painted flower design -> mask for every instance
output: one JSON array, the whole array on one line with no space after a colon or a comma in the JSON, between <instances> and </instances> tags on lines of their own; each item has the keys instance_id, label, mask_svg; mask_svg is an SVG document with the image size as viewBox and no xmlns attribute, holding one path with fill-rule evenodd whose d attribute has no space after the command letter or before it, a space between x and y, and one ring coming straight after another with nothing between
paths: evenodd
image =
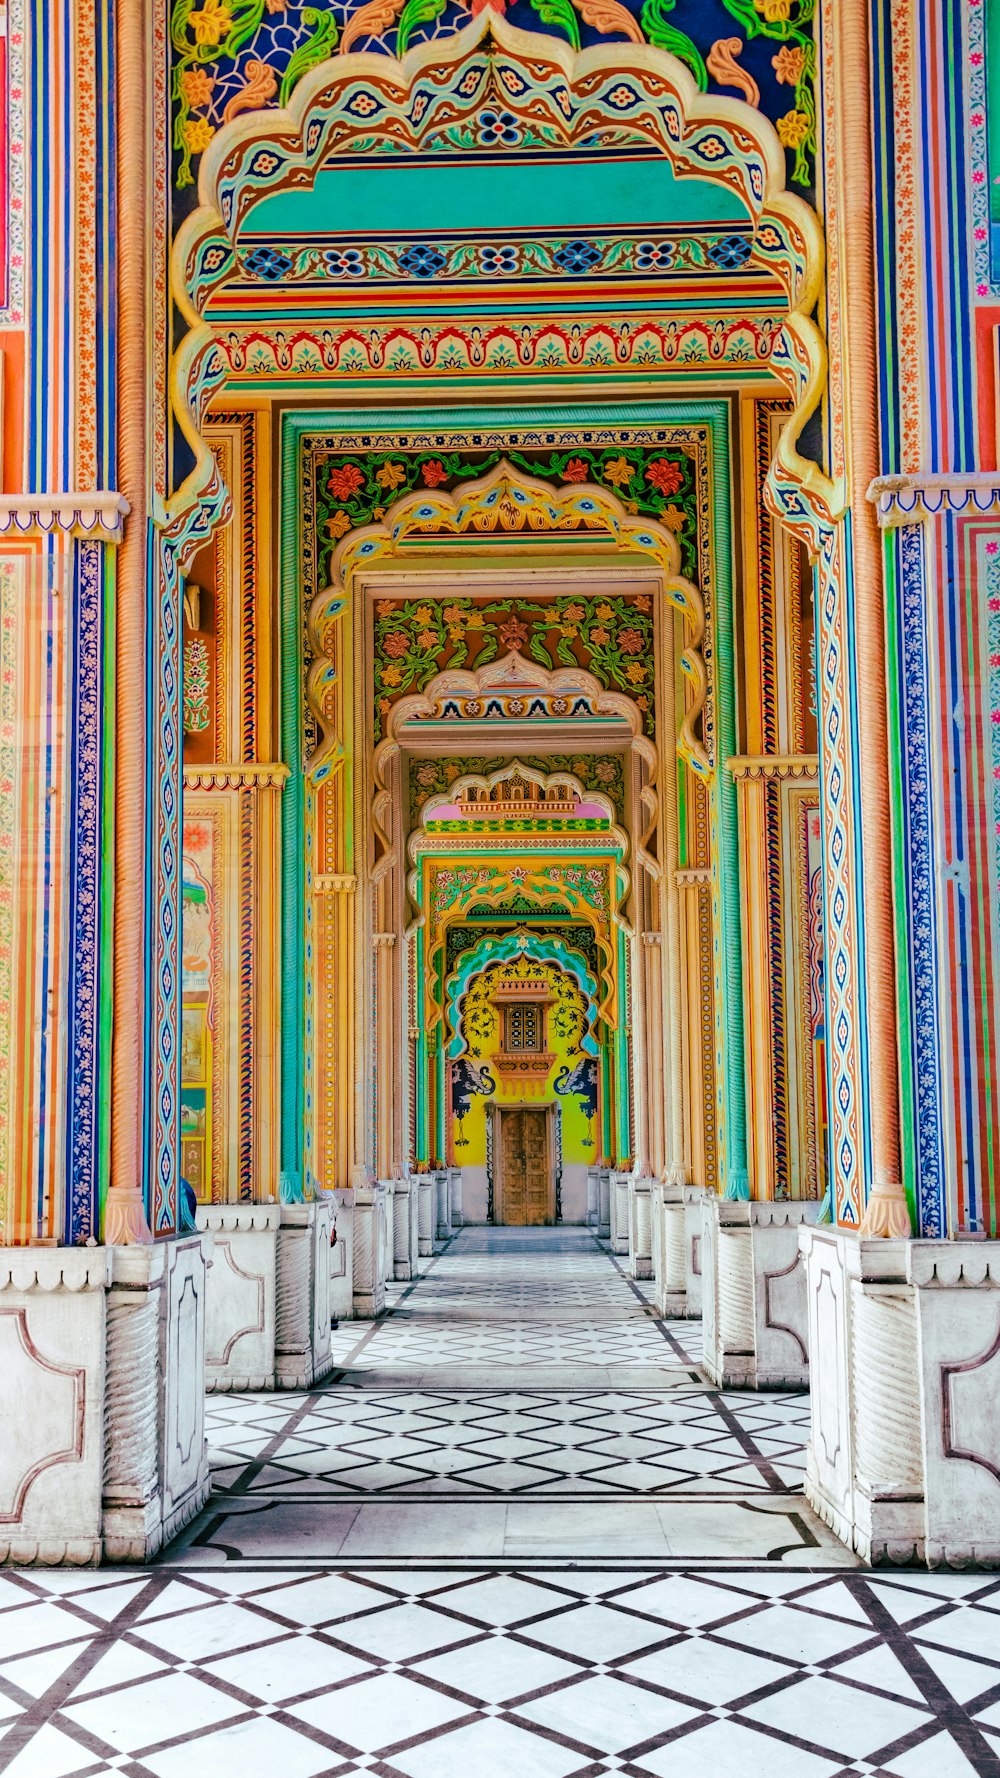
<instances>
[{"instance_id":1,"label":"painted flower design","mask_svg":"<svg viewBox=\"0 0 1000 1778\"><path fill-rule=\"evenodd\" d=\"M338 539L345 535L351 528L351 519L345 510L340 507L330 518L327 522L327 528L331 536Z\"/></svg>"},{"instance_id":2,"label":"painted flower design","mask_svg":"<svg viewBox=\"0 0 1000 1778\"><path fill-rule=\"evenodd\" d=\"M229 32L232 24L232 15L230 6L226 0L206 0L201 9L189 13L188 24L198 45L217 46Z\"/></svg>"},{"instance_id":3,"label":"painted flower design","mask_svg":"<svg viewBox=\"0 0 1000 1778\"><path fill-rule=\"evenodd\" d=\"M568 460L562 472L564 480L572 482L582 482L588 480L589 468L585 461L579 458L573 458Z\"/></svg>"},{"instance_id":4,"label":"painted flower design","mask_svg":"<svg viewBox=\"0 0 1000 1778\"><path fill-rule=\"evenodd\" d=\"M590 631L588 640L591 647L602 647L607 645L610 640L610 636L608 631L602 628L596 628Z\"/></svg>"},{"instance_id":5,"label":"painted flower design","mask_svg":"<svg viewBox=\"0 0 1000 1778\"><path fill-rule=\"evenodd\" d=\"M421 472L424 484L429 487L435 487L440 485L448 479L448 473L443 464L440 460L432 459L423 464Z\"/></svg>"},{"instance_id":6,"label":"painted flower design","mask_svg":"<svg viewBox=\"0 0 1000 1778\"><path fill-rule=\"evenodd\" d=\"M577 624L582 620L585 614L585 609L581 604L574 602L565 606L563 613L565 620L570 623Z\"/></svg>"},{"instance_id":7,"label":"painted flower design","mask_svg":"<svg viewBox=\"0 0 1000 1778\"><path fill-rule=\"evenodd\" d=\"M213 127L204 116L186 120L183 127L184 144L191 154L201 154L207 147L215 132Z\"/></svg>"},{"instance_id":8,"label":"painted flower design","mask_svg":"<svg viewBox=\"0 0 1000 1778\"><path fill-rule=\"evenodd\" d=\"M782 45L772 60L772 66L775 71L776 79L779 84L785 84L795 87L803 75L805 63L805 51L799 46Z\"/></svg>"},{"instance_id":9,"label":"painted flower design","mask_svg":"<svg viewBox=\"0 0 1000 1778\"><path fill-rule=\"evenodd\" d=\"M179 77L179 85L183 97L190 108L210 104L216 81L201 67L185 69Z\"/></svg>"},{"instance_id":10,"label":"painted flower design","mask_svg":"<svg viewBox=\"0 0 1000 1778\"><path fill-rule=\"evenodd\" d=\"M401 683L402 676L401 669L396 665L389 665L382 669L381 675L383 682L387 685L395 687Z\"/></svg>"},{"instance_id":11,"label":"painted flower design","mask_svg":"<svg viewBox=\"0 0 1000 1778\"><path fill-rule=\"evenodd\" d=\"M348 500L364 485L364 475L359 466L353 463L348 463L331 469L328 480L328 490L338 500Z\"/></svg>"},{"instance_id":12,"label":"painted flower design","mask_svg":"<svg viewBox=\"0 0 1000 1778\"><path fill-rule=\"evenodd\" d=\"M647 676L647 668L640 663L631 660L626 666L626 674L630 682L634 684L642 684L645 680Z\"/></svg>"},{"instance_id":13,"label":"painted flower design","mask_svg":"<svg viewBox=\"0 0 1000 1778\"><path fill-rule=\"evenodd\" d=\"M414 613L414 622L419 626L425 628L431 624L433 620L433 613L431 608L425 604L416 609Z\"/></svg>"},{"instance_id":14,"label":"painted flower design","mask_svg":"<svg viewBox=\"0 0 1000 1778\"><path fill-rule=\"evenodd\" d=\"M406 476L405 465L390 462L381 466L376 473L376 479L385 491L393 490L405 482Z\"/></svg>"},{"instance_id":15,"label":"painted flower design","mask_svg":"<svg viewBox=\"0 0 1000 1778\"><path fill-rule=\"evenodd\" d=\"M646 470L646 480L664 494L676 493L682 484L683 476L680 466L665 459L656 459Z\"/></svg>"},{"instance_id":16,"label":"painted flower design","mask_svg":"<svg viewBox=\"0 0 1000 1778\"><path fill-rule=\"evenodd\" d=\"M409 638L404 630L393 630L386 637L383 644L384 652L391 657L399 658L405 656L409 650Z\"/></svg>"},{"instance_id":17,"label":"painted flower design","mask_svg":"<svg viewBox=\"0 0 1000 1778\"><path fill-rule=\"evenodd\" d=\"M769 23L778 23L786 21L790 18L791 8L791 0L754 0L755 10Z\"/></svg>"},{"instance_id":18,"label":"painted flower design","mask_svg":"<svg viewBox=\"0 0 1000 1778\"><path fill-rule=\"evenodd\" d=\"M629 482L633 473L631 464L622 456L610 460L604 465L603 472L604 478L615 486L619 487Z\"/></svg>"},{"instance_id":19,"label":"painted flower design","mask_svg":"<svg viewBox=\"0 0 1000 1778\"><path fill-rule=\"evenodd\" d=\"M775 125L779 139L786 148L797 149L804 143L810 132L810 120L806 113L793 109L778 119Z\"/></svg>"},{"instance_id":20,"label":"painted flower design","mask_svg":"<svg viewBox=\"0 0 1000 1778\"><path fill-rule=\"evenodd\" d=\"M645 639L641 631L628 627L619 632L618 645L623 653L635 655L643 652L645 645Z\"/></svg>"},{"instance_id":21,"label":"painted flower design","mask_svg":"<svg viewBox=\"0 0 1000 1778\"><path fill-rule=\"evenodd\" d=\"M417 640L419 646L425 650L431 650L436 648L438 639L435 631L425 630L418 633Z\"/></svg>"}]
</instances>

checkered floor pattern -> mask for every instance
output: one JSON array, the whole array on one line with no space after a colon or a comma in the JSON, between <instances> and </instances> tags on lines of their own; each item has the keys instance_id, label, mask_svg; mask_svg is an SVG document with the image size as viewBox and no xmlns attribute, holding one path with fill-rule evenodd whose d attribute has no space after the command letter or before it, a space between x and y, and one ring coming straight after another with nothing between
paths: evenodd
<instances>
[{"instance_id":1,"label":"checkered floor pattern","mask_svg":"<svg viewBox=\"0 0 1000 1778\"><path fill-rule=\"evenodd\" d=\"M801 1492L808 1397L713 1391L700 1374L695 1326L663 1322L610 1256L582 1232L464 1231L411 1286L393 1288L384 1319L337 1330L337 1368L320 1388L296 1395L210 1397L207 1410L214 1488L207 1508L152 1571L8 1571L0 1577L0 1774L16 1778L202 1778L590 1778L617 1771L639 1778L1000 1778L1000 1575L865 1574L808 1510Z\"/></svg>"}]
</instances>

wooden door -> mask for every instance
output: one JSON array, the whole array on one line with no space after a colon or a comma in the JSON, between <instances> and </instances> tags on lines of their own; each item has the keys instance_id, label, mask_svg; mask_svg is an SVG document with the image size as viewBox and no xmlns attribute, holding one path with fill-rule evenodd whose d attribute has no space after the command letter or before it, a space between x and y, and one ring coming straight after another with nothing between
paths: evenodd
<instances>
[{"instance_id":1,"label":"wooden door","mask_svg":"<svg viewBox=\"0 0 1000 1778\"><path fill-rule=\"evenodd\" d=\"M554 1221L553 1192L549 1159L548 1118L545 1109L501 1109L501 1139L502 1187L501 1206L503 1222L510 1225L541 1225Z\"/></svg>"}]
</instances>

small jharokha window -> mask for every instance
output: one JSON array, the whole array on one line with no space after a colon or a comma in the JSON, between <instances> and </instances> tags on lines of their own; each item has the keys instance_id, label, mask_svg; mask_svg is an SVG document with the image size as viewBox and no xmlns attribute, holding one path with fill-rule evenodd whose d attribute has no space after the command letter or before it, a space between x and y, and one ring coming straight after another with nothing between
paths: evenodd
<instances>
[{"instance_id":1,"label":"small jharokha window","mask_svg":"<svg viewBox=\"0 0 1000 1778\"><path fill-rule=\"evenodd\" d=\"M529 1002L516 1002L504 1007L505 1031L505 1049L512 1052L517 1051L539 1053L543 1046L543 1007Z\"/></svg>"}]
</instances>

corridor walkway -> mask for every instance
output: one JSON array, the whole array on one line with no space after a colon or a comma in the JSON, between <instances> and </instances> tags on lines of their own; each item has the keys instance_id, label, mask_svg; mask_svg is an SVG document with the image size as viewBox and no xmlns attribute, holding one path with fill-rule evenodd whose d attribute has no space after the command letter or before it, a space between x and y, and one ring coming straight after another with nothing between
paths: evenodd
<instances>
[{"instance_id":1,"label":"corridor walkway","mask_svg":"<svg viewBox=\"0 0 1000 1778\"><path fill-rule=\"evenodd\" d=\"M376 1324L349 1323L336 1333L338 1370L307 1395L212 1397L208 1412L215 1487L208 1508L153 1572L6 1572L0 1580L0 1774L31 1778L122 1772L134 1778L587 1778L618 1771L636 1778L951 1778L1000 1773L1000 1577L863 1573L806 1508L801 1492L808 1399L723 1393L707 1388L698 1369L697 1326L662 1323L613 1260L585 1231L464 1231L454 1238L413 1285L392 1289L389 1312Z\"/></svg>"}]
</instances>

